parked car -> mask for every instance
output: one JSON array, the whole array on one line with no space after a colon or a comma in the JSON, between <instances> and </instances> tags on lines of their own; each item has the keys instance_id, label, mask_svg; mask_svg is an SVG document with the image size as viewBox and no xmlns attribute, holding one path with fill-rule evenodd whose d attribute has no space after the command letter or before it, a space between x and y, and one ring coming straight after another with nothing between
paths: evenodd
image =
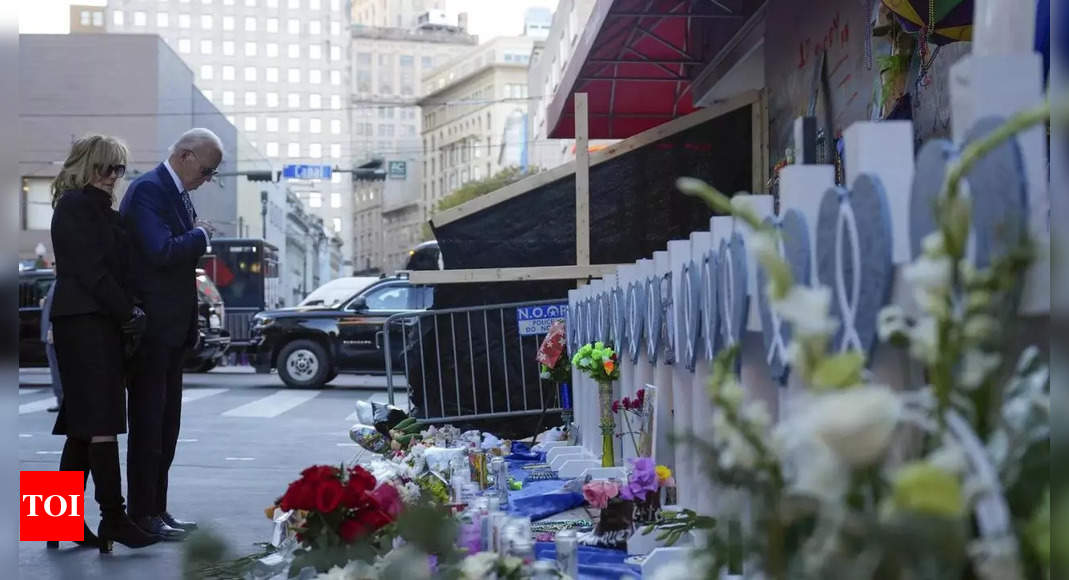
<instances>
[{"instance_id":1,"label":"parked car","mask_svg":"<svg viewBox=\"0 0 1069 580\"><path fill-rule=\"evenodd\" d=\"M43 301L55 279L55 272L51 269L20 268L19 275L19 367L48 367L45 345L41 340L41 314Z\"/></svg>"},{"instance_id":2,"label":"parked car","mask_svg":"<svg viewBox=\"0 0 1069 580\"><path fill-rule=\"evenodd\" d=\"M375 275L370 277L346 277L333 280L317 288L298 304L299 307L313 306L328 307L334 307L346 301L360 291L381 279Z\"/></svg>"},{"instance_id":3,"label":"parked car","mask_svg":"<svg viewBox=\"0 0 1069 580\"><path fill-rule=\"evenodd\" d=\"M43 300L56 277L53 269L19 269L19 367L48 367L44 344L40 339L41 312ZM219 292L202 271L198 271L197 282L199 306L200 339L195 347L188 352L185 364L186 370L203 372L211 369L226 352L230 339L222 325L225 315L224 306Z\"/></svg>"},{"instance_id":4,"label":"parked car","mask_svg":"<svg viewBox=\"0 0 1069 580\"><path fill-rule=\"evenodd\" d=\"M279 291L278 250L274 245L257 238L215 238L211 240L210 252L200 258L199 265L214 284L226 305L226 315L223 319L223 327L229 334L231 339L230 352L241 352L247 345L253 316L259 312L280 307L283 303Z\"/></svg>"},{"instance_id":5,"label":"parked car","mask_svg":"<svg viewBox=\"0 0 1069 580\"><path fill-rule=\"evenodd\" d=\"M252 362L258 372L269 372L275 368L286 385L295 388L318 388L331 381L341 372L377 374L386 372L382 340L383 324L388 317L398 313L425 310L433 305L433 288L412 285L406 276L393 276L380 279L333 306L319 305L302 306L262 312L254 317L251 339ZM399 369L402 354L400 332L390 338L397 347L392 349Z\"/></svg>"},{"instance_id":6,"label":"parked car","mask_svg":"<svg viewBox=\"0 0 1069 580\"><path fill-rule=\"evenodd\" d=\"M184 368L190 372L207 372L214 368L226 354L231 342L230 334L223 326L226 319L224 302L218 289L202 269L198 269L196 281L198 297L198 317L199 337L198 344L187 353Z\"/></svg>"}]
</instances>

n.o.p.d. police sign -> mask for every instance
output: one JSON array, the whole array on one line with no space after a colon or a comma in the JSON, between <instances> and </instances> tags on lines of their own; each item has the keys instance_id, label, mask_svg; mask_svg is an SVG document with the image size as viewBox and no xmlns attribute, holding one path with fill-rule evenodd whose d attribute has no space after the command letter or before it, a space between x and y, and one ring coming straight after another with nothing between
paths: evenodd
<instances>
[{"instance_id":1,"label":"n.o.p.d. police sign","mask_svg":"<svg viewBox=\"0 0 1069 580\"><path fill-rule=\"evenodd\" d=\"M566 302L556 304L521 307L517 308L517 319L520 336L528 336L546 334L554 321L559 320L567 320L568 312L568 306Z\"/></svg>"}]
</instances>

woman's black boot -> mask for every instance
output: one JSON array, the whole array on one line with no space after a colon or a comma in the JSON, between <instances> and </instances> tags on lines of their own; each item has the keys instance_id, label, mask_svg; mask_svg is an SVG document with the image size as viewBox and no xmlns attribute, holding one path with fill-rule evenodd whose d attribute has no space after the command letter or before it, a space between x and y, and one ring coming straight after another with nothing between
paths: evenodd
<instances>
[{"instance_id":1,"label":"woman's black boot","mask_svg":"<svg viewBox=\"0 0 1069 580\"><path fill-rule=\"evenodd\" d=\"M119 466L118 445L116 441L91 443L89 453L91 468L96 489L96 498L101 510L101 520L98 530L99 549L101 553L111 553L114 541L130 548L144 547L158 542L159 538L146 532L134 524L125 511L124 499L121 493L121 475Z\"/></svg>"},{"instance_id":2,"label":"woman's black boot","mask_svg":"<svg viewBox=\"0 0 1069 580\"><path fill-rule=\"evenodd\" d=\"M89 441L68 437L63 448L59 467L60 471L83 471L83 493L90 473L89 452ZM99 545L98 538L88 526L84 524L83 540L73 542L83 547L95 547ZM56 549L60 546L58 541L49 541L46 546L50 549Z\"/></svg>"}]
</instances>

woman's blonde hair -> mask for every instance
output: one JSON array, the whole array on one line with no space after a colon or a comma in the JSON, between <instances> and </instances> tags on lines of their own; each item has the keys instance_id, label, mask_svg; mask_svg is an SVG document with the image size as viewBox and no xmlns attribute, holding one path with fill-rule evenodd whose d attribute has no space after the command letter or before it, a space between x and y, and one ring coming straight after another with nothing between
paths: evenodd
<instances>
[{"instance_id":1,"label":"woman's blonde hair","mask_svg":"<svg viewBox=\"0 0 1069 580\"><path fill-rule=\"evenodd\" d=\"M52 202L53 208L65 192L83 188L99 177L112 165L127 165L128 151L125 145L113 137L96 134L84 136L76 140L62 168L52 184Z\"/></svg>"}]
</instances>

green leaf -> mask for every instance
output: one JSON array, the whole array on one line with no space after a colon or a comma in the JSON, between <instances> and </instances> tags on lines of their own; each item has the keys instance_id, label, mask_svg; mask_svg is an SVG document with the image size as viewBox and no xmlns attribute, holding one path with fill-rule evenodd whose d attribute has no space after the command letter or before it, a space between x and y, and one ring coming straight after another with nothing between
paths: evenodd
<instances>
[{"instance_id":1,"label":"green leaf","mask_svg":"<svg viewBox=\"0 0 1069 580\"><path fill-rule=\"evenodd\" d=\"M849 351L825 357L819 361L811 376L811 381L814 388L827 390L848 388L857 385L862 382L862 373L865 363L865 358L861 353L854 351Z\"/></svg>"}]
</instances>

